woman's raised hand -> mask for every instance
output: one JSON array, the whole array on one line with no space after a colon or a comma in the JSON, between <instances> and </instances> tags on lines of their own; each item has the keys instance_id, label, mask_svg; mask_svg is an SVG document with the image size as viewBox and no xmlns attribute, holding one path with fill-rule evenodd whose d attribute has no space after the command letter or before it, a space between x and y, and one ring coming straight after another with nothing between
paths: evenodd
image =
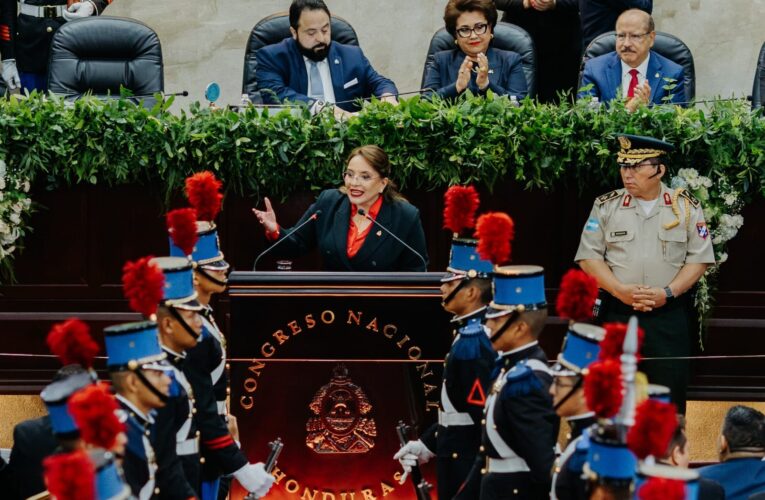
<instances>
[{"instance_id":1,"label":"woman's raised hand","mask_svg":"<svg viewBox=\"0 0 765 500\"><path fill-rule=\"evenodd\" d=\"M269 233L277 232L279 228L274 210L268 197L264 198L265 206L265 212L254 208L252 210L259 222L265 229Z\"/></svg>"},{"instance_id":2,"label":"woman's raised hand","mask_svg":"<svg viewBox=\"0 0 765 500\"><path fill-rule=\"evenodd\" d=\"M470 82L472 67L473 69L473 62L467 57L466 57L461 65L457 76L456 85L456 89L458 93L462 93L468 86Z\"/></svg>"}]
</instances>

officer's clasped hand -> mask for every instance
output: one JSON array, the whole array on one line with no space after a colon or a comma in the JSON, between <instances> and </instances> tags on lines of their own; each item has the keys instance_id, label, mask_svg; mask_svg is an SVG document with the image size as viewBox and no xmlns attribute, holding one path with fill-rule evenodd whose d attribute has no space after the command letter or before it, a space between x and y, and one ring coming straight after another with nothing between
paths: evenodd
<instances>
[{"instance_id":1,"label":"officer's clasped hand","mask_svg":"<svg viewBox=\"0 0 765 500\"><path fill-rule=\"evenodd\" d=\"M93 15L96 11L95 7L93 3L89 1L85 1L83 2L76 2L67 8L63 13L63 17L68 21L76 19L89 17Z\"/></svg>"}]
</instances>

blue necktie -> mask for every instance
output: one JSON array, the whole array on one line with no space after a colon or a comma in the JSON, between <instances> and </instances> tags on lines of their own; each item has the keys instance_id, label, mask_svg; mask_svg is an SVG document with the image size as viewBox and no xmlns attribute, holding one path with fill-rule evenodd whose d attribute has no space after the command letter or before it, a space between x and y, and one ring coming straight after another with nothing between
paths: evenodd
<instances>
[{"instance_id":1,"label":"blue necktie","mask_svg":"<svg viewBox=\"0 0 765 500\"><path fill-rule=\"evenodd\" d=\"M310 61L310 97L323 100L324 98L324 91L322 83L321 76L318 69L317 63L313 61Z\"/></svg>"}]
</instances>

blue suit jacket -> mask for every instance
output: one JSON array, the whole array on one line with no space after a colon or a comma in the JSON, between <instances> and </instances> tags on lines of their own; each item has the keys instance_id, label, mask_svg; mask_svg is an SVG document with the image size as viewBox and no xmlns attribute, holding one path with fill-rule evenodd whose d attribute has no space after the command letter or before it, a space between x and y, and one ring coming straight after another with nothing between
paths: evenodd
<instances>
[{"instance_id":1,"label":"blue suit jacket","mask_svg":"<svg viewBox=\"0 0 765 500\"><path fill-rule=\"evenodd\" d=\"M257 51L256 56L257 63L256 82L266 104L277 104L284 100L301 101L310 104L314 101L307 96L308 88L308 76L304 59L293 38L286 38L280 43L264 47ZM398 90L393 82L375 71L359 47L341 44L333 41L330 45L330 49L327 58L329 64L335 98L339 107L347 111L356 111L360 109L357 103L343 101L352 101L359 98L368 98L373 95L378 97L385 93L398 94Z\"/></svg>"},{"instance_id":2,"label":"blue suit jacket","mask_svg":"<svg viewBox=\"0 0 765 500\"><path fill-rule=\"evenodd\" d=\"M746 500L753 494L765 491L765 462L757 458L739 458L698 469L701 476L718 482L725 489L725 499L730 500Z\"/></svg>"},{"instance_id":3,"label":"blue suit jacket","mask_svg":"<svg viewBox=\"0 0 765 500\"><path fill-rule=\"evenodd\" d=\"M489 76L489 87L496 95L515 95L520 100L528 94L527 84L523 70L520 55L514 52L495 49L490 47L486 54L489 61L489 67L492 72ZM458 49L437 52L427 67L423 87L445 98L452 98L457 96L456 81L460 67L466 55ZM468 87L473 94L482 94L486 91L480 91L475 82L477 74L473 73Z\"/></svg>"},{"instance_id":4,"label":"blue suit jacket","mask_svg":"<svg viewBox=\"0 0 765 500\"><path fill-rule=\"evenodd\" d=\"M577 97L591 95L599 98L601 102L608 102L613 100L621 93L622 83L622 72L621 61L615 51L586 61L582 79L581 88L594 83L593 88L587 91L580 91ZM669 95L671 103L682 103L686 101L685 94L683 68L679 65L651 50L646 74L651 90L651 104L660 104L664 102L664 98ZM676 83L676 87L669 92L664 87L670 83Z\"/></svg>"}]
</instances>

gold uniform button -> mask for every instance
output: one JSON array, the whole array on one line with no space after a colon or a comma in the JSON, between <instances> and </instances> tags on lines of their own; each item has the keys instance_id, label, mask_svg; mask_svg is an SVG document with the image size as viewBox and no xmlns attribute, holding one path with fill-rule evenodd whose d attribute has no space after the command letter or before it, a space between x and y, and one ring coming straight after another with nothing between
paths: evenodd
<instances>
[{"instance_id":1,"label":"gold uniform button","mask_svg":"<svg viewBox=\"0 0 765 500\"><path fill-rule=\"evenodd\" d=\"M198 429L198 431L196 431L196 437L198 437L202 434L201 433Z\"/></svg>"},{"instance_id":2,"label":"gold uniform button","mask_svg":"<svg viewBox=\"0 0 765 500\"><path fill-rule=\"evenodd\" d=\"M493 425L493 429L496 430L497 429L497 425Z\"/></svg>"},{"instance_id":3,"label":"gold uniform button","mask_svg":"<svg viewBox=\"0 0 765 500\"><path fill-rule=\"evenodd\" d=\"M157 486L154 490L154 494L157 495L161 494L160 493L160 488L158 487Z\"/></svg>"},{"instance_id":4,"label":"gold uniform button","mask_svg":"<svg viewBox=\"0 0 765 500\"><path fill-rule=\"evenodd\" d=\"M487 472L488 471L484 468L482 468L480 472L481 472L482 475L485 475Z\"/></svg>"},{"instance_id":5,"label":"gold uniform button","mask_svg":"<svg viewBox=\"0 0 765 500\"><path fill-rule=\"evenodd\" d=\"M452 454L452 458L454 459L458 458L458 452L457 454L456 452Z\"/></svg>"},{"instance_id":6,"label":"gold uniform button","mask_svg":"<svg viewBox=\"0 0 765 500\"><path fill-rule=\"evenodd\" d=\"M230 364L228 363L226 363L225 368L228 370L230 370Z\"/></svg>"},{"instance_id":7,"label":"gold uniform button","mask_svg":"<svg viewBox=\"0 0 765 500\"><path fill-rule=\"evenodd\" d=\"M53 30L53 28L49 26L49 27L46 28L46 32L51 33Z\"/></svg>"},{"instance_id":8,"label":"gold uniform button","mask_svg":"<svg viewBox=\"0 0 765 500\"><path fill-rule=\"evenodd\" d=\"M200 463L203 464L205 463L205 459L204 457L200 457Z\"/></svg>"},{"instance_id":9,"label":"gold uniform button","mask_svg":"<svg viewBox=\"0 0 765 500\"><path fill-rule=\"evenodd\" d=\"M150 431L148 430L147 429L144 433L144 435L148 437L149 435L150 437Z\"/></svg>"},{"instance_id":10,"label":"gold uniform button","mask_svg":"<svg viewBox=\"0 0 765 500\"><path fill-rule=\"evenodd\" d=\"M514 489L513 492L514 495L517 495L518 493L518 489Z\"/></svg>"},{"instance_id":11,"label":"gold uniform button","mask_svg":"<svg viewBox=\"0 0 765 500\"><path fill-rule=\"evenodd\" d=\"M481 422L482 425L485 425L486 423L486 419L482 419Z\"/></svg>"},{"instance_id":12,"label":"gold uniform button","mask_svg":"<svg viewBox=\"0 0 765 500\"><path fill-rule=\"evenodd\" d=\"M231 390L230 388L226 388L226 394L229 395L231 394Z\"/></svg>"},{"instance_id":13,"label":"gold uniform button","mask_svg":"<svg viewBox=\"0 0 765 500\"><path fill-rule=\"evenodd\" d=\"M192 410L192 415L196 414L197 412L197 410L198 409L194 408Z\"/></svg>"},{"instance_id":14,"label":"gold uniform button","mask_svg":"<svg viewBox=\"0 0 765 500\"><path fill-rule=\"evenodd\" d=\"M479 448L480 452L484 452L485 450L485 448L482 444Z\"/></svg>"}]
</instances>

